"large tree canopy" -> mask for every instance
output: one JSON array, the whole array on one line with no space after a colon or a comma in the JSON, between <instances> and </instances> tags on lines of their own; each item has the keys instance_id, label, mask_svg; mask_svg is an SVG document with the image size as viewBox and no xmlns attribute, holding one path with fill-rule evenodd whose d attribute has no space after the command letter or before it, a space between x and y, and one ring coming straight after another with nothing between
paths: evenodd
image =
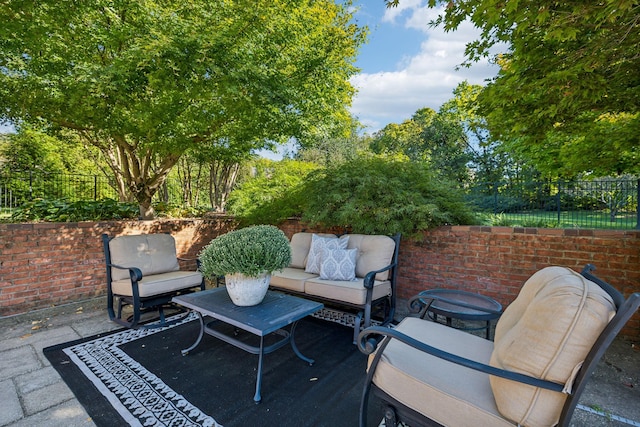
<instances>
[{"instance_id":1,"label":"large tree canopy","mask_svg":"<svg viewBox=\"0 0 640 427\"><path fill-rule=\"evenodd\" d=\"M431 7L446 3L445 13L432 24L443 25L446 30L455 30L467 18L481 30L481 38L468 44L466 52L468 63L488 55L494 55L496 46L503 43L506 51L497 57L501 68L498 76L483 91L480 100L492 136L503 141L512 152L534 162L540 169L567 175L583 172L592 172L600 175L640 171L640 33L637 29L640 18L640 6L637 0L605 0L594 2L521 0L480 0L450 1L428 0ZM387 0L389 6L398 2Z\"/></svg>"},{"instance_id":2,"label":"large tree canopy","mask_svg":"<svg viewBox=\"0 0 640 427\"><path fill-rule=\"evenodd\" d=\"M72 129L103 152L120 184L122 192L130 191L141 205L141 215L152 216L151 199L183 152L197 144L237 144L249 151L292 137L302 138L335 130L339 123L349 123L348 107L354 91L348 80L357 70L353 65L358 48L365 36L364 31L352 24L348 4L337 5L329 0L212 1L131 1L95 0L83 2L56 0L29 2L9 0L0 5L0 117L17 123L40 122L55 128Z\"/></svg>"}]
</instances>

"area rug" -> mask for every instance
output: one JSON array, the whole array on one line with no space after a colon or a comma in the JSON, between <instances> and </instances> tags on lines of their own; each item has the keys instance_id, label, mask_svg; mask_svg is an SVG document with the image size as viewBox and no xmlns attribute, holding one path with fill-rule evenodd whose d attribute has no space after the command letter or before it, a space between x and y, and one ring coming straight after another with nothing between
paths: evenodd
<instances>
[{"instance_id":1,"label":"area rug","mask_svg":"<svg viewBox=\"0 0 640 427\"><path fill-rule=\"evenodd\" d=\"M44 353L98 426L129 425L156 426L355 426L358 422L359 405L366 368L366 358L352 343L352 328L306 317L297 325L296 342L302 354L316 360L312 367L297 357L288 345L264 356L261 404L253 401L255 388L258 357L207 335L198 346L184 357L180 351L195 342L200 326L194 316L168 328L139 330L124 330L45 348ZM229 333L238 333L238 338L254 344L257 337L230 329Z\"/></svg>"}]
</instances>

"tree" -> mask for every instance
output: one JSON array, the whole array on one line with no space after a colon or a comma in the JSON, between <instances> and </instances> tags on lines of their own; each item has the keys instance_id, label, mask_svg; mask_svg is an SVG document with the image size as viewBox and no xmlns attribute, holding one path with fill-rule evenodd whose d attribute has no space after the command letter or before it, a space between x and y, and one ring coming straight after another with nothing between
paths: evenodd
<instances>
[{"instance_id":1,"label":"tree","mask_svg":"<svg viewBox=\"0 0 640 427\"><path fill-rule=\"evenodd\" d=\"M499 43L507 46L499 57L500 73L483 91L480 101L493 138L506 144L505 148L522 157L533 161L541 169L558 174L571 175L584 171L602 174L640 171L640 110L640 33L636 29L640 16L639 2L632 0L606 0L595 2L556 1L542 2L531 0L507 2L495 0L445 1L429 0L429 7L446 4L445 12L431 24L441 25L448 31L457 29L462 22L468 19L481 30L481 37L467 45L465 65L492 54ZM390 7L399 1L386 0Z\"/></svg>"},{"instance_id":2,"label":"tree","mask_svg":"<svg viewBox=\"0 0 640 427\"><path fill-rule=\"evenodd\" d=\"M449 114L437 113L429 108L422 108L414 113L411 119L399 124L390 124L374 135L371 147L375 153L384 154L403 154L413 161L427 163L442 176L449 180L457 182L464 182L468 176L467 165L470 159L468 152L468 141L462 125L460 119Z\"/></svg>"},{"instance_id":3,"label":"tree","mask_svg":"<svg viewBox=\"0 0 640 427\"><path fill-rule=\"evenodd\" d=\"M30 2L8 0L0 10L0 119L16 123L43 122L52 130L69 129L102 151L122 191L129 191L139 203L142 217L152 217L151 199L182 154L200 144L241 143L244 150L258 149L294 136L302 139L334 130L349 119L348 109L354 90L348 80L357 70L353 64L357 49L364 39L366 31L351 23L350 3L336 4L328 0L314 1L279 0L250 2L167 1L163 2L97 0L88 2L53 0Z\"/></svg>"},{"instance_id":4,"label":"tree","mask_svg":"<svg viewBox=\"0 0 640 427\"><path fill-rule=\"evenodd\" d=\"M361 153L369 149L369 137L359 135L360 125L353 117L348 137L340 136L333 137L329 136L320 136L309 141L303 146L298 149L291 157L294 159L306 162L312 162L326 167L332 165L355 159Z\"/></svg>"}]
</instances>

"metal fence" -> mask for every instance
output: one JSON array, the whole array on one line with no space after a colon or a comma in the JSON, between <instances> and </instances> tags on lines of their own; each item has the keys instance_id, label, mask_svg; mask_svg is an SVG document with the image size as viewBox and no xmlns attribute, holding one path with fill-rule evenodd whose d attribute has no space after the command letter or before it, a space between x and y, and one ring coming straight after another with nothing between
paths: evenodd
<instances>
[{"instance_id":1,"label":"metal fence","mask_svg":"<svg viewBox=\"0 0 640 427\"><path fill-rule=\"evenodd\" d=\"M563 181L523 181L515 180L497 183L478 183L466 189L468 201L477 211L492 215L493 225L515 225L539 227L583 228L640 229L640 179L636 178Z\"/></svg>"},{"instance_id":2,"label":"metal fence","mask_svg":"<svg viewBox=\"0 0 640 427\"><path fill-rule=\"evenodd\" d=\"M467 200L477 212L484 213L491 225L515 225L536 227L591 228L640 229L640 178L635 178L615 179L560 181L535 181L513 180L497 183L475 183L465 188ZM0 214L7 214L24 203L37 199L64 199L70 201L100 200L107 198L118 200L118 195L109 179L95 175L48 174L32 172L0 174ZM154 201L160 201L183 207L193 206L194 202L193 190L177 179L167 179L165 186L154 196ZM209 202L207 195L201 195L195 199L205 203Z\"/></svg>"},{"instance_id":3,"label":"metal fence","mask_svg":"<svg viewBox=\"0 0 640 427\"><path fill-rule=\"evenodd\" d=\"M112 181L103 176L94 175L60 174L42 173L31 171L27 172L13 172L9 174L0 175L0 213L9 213L27 202L39 199L63 199L70 202L81 201L94 201L106 199L118 200L118 194ZM184 194L180 181L175 179L167 179L164 186L154 195L154 202L164 202L182 206L189 204Z\"/></svg>"}]
</instances>

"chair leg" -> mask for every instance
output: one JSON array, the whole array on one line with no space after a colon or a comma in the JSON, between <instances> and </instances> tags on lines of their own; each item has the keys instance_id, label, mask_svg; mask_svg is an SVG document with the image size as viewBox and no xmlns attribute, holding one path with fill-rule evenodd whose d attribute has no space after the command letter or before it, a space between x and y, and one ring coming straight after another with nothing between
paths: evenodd
<instances>
[{"instance_id":1,"label":"chair leg","mask_svg":"<svg viewBox=\"0 0 640 427\"><path fill-rule=\"evenodd\" d=\"M385 408L384 413L384 422L385 427L397 427L397 419L396 415L395 410L392 406L387 405Z\"/></svg>"}]
</instances>

